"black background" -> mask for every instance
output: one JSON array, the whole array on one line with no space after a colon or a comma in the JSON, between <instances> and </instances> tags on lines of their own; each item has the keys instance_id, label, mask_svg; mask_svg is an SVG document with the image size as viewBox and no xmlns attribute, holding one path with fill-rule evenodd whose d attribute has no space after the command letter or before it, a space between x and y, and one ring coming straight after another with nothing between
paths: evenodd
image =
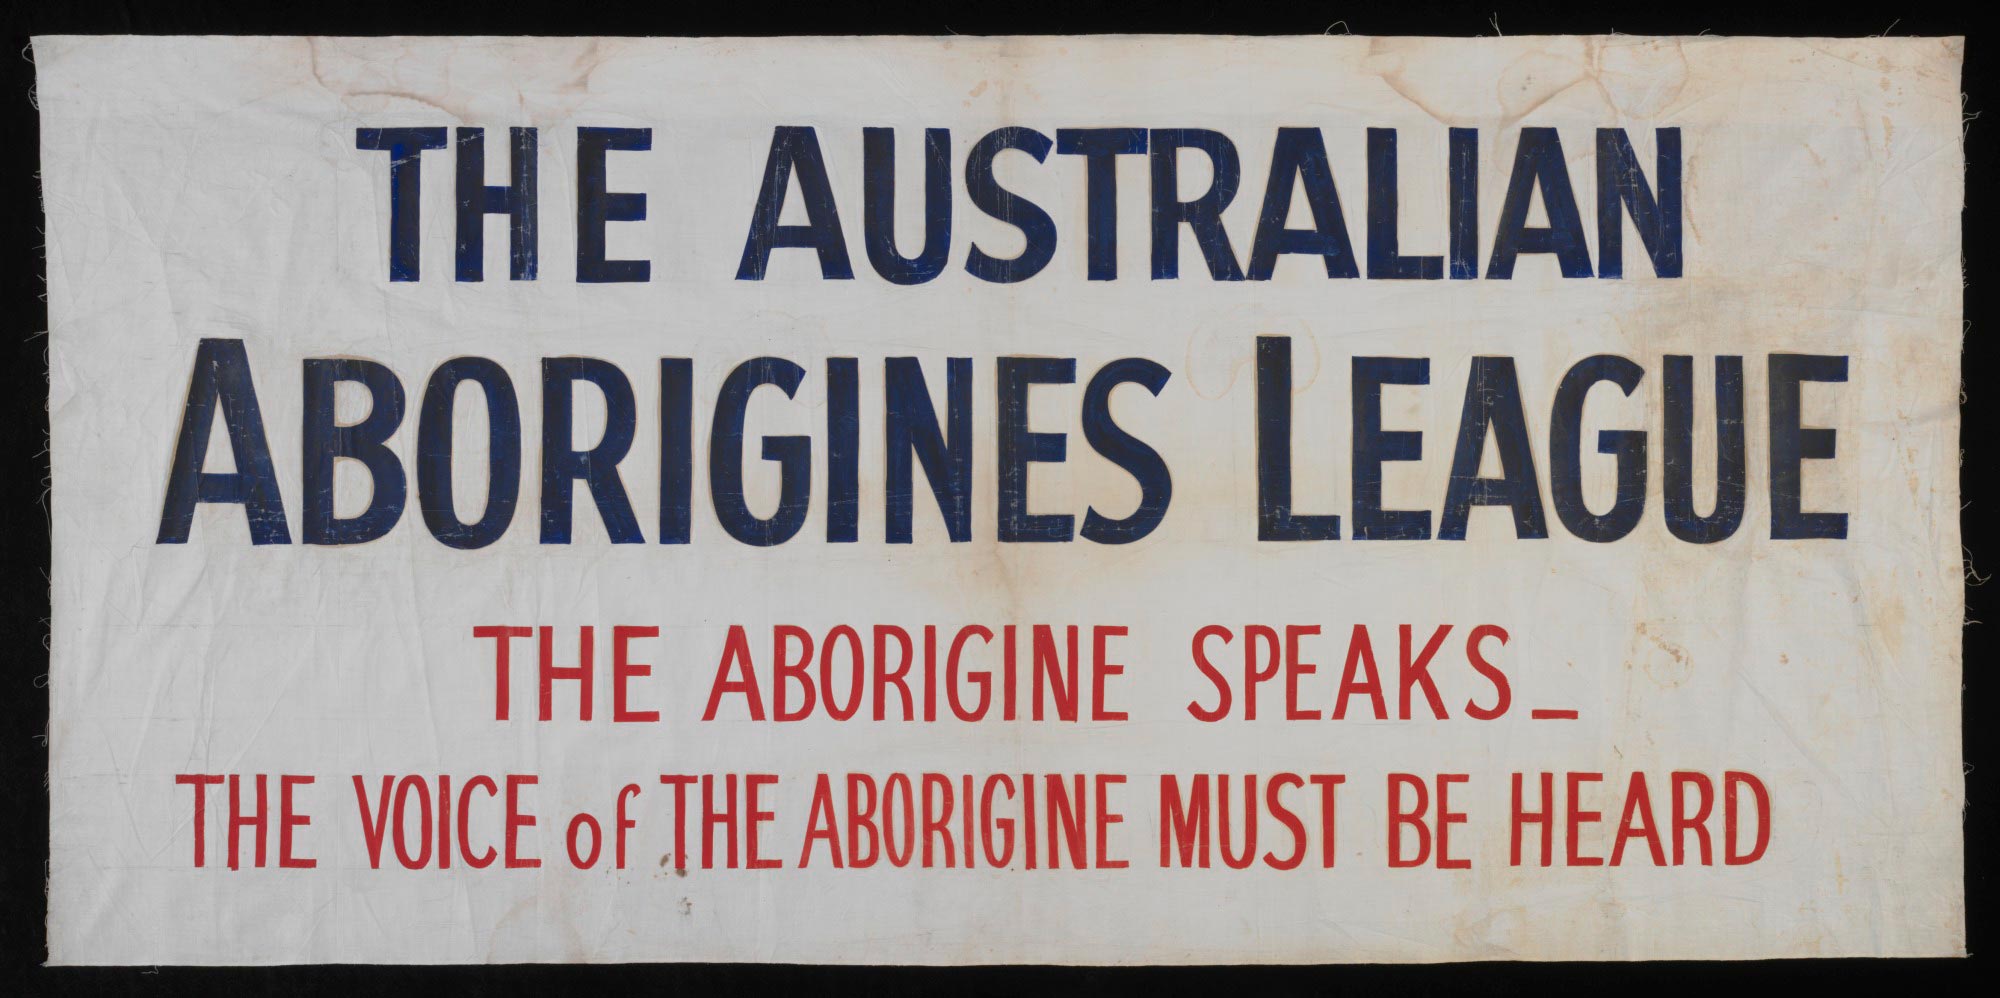
<instances>
[{"instance_id":1,"label":"black background","mask_svg":"<svg viewBox=\"0 0 2000 998\"><path fill-rule=\"evenodd\" d=\"M1501 964L1272 968L844 968L726 965L420 968L337 966L237 969L159 968L43 968L48 815L47 768L49 565L46 330L36 116L28 38L41 33L642 35L1171 33L1508 35L1582 33L1836 36L1965 34L1966 151L1963 523L1968 563L1983 575L2000 570L1993 520L2000 496L1980 472L1994 467L1996 346L1984 344L1994 297L1982 275L1991 262L1993 136L2000 122L1977 120L1990 98L1990 63L1963 3L1922 10L1903 5L1608 3L1416 2L1282 4L1025 2L967 5L776 5L738 1L700 5L661 0L627 9L606 3L430 2L253 3L187 0L160 4L19 3L8 7L1 63L5 132L0 134L0 296L0 565L0 873L0 993L71 994L349 993L368 989L488 993L822 992L1017 994L1056 990L1161 990L1240 994L1460 990L1491 993L1696 989L1721 985L1854 991L1964 990L1981 968L1994 916L1986 886L1992 872L1990 778L1992 679L1985 675L2000 624L1992 590L1968 574L1964 717L1968 807L1965 818L1969 960L1606 964Z\"/></svg>"}]
</instances>

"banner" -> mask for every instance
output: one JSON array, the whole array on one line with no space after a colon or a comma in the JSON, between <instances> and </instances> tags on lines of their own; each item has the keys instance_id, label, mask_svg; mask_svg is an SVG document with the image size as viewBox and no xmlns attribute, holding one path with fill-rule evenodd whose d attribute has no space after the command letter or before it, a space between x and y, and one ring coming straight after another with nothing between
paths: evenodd
<instances>
[{"instance_id":1,"label":"banner","mask_svg":"<svg viewBox=\"0 0 2000 998\"><path fill-rule=\"evenodd\" d=\"M1964 951L1959 522L1961 39L1171 37L651 39L41 37L34 42L46 209L53 528L50 958L56 964L641 961L1131 964L1960 955Z\"/></svg>"}]
</instances>

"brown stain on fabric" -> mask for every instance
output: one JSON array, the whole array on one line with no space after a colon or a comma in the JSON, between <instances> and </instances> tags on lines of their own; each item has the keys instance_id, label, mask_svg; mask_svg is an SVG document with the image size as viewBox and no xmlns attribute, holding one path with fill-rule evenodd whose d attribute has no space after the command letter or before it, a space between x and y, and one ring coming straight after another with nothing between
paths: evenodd
<instances>
[{"instance_id":1,"label":"brown stain on fabric","mask_svg":"<svg viewBox=\"0 0 2000 998\"><path fill-rule=\"evenodd\" d=\"M1635 625L1635 638L1643 638L1652 647L1640 649L1642 653L1634 656L1649 678L1663 688L1675 688L1686 682L1692 671L1691 659L1684 647L1665 638L1651 628L1647 622L1642 621ZM1635 663L1629 660L1626 666L1630 667Z\"/></svg>"}]
</instances>

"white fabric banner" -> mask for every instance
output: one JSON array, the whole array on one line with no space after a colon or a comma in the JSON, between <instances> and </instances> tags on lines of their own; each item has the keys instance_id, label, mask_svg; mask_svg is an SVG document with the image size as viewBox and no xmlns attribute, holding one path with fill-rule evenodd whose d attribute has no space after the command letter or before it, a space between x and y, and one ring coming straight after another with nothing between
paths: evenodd
<instances>
[{"instance_id":1,"label":"white fabric banner","mask_svg":"<svg viewBox=\"0 0 2000 998\"><path fill-rule=\"evenodd\" d=\"M35 40L47 222L54 531L49 958L59 964L633 961L1094 964L1961 955L1963 948L1959 479L1960 39L1498 38L390 39L46 37Z\"/></svg>"}]
</instances>

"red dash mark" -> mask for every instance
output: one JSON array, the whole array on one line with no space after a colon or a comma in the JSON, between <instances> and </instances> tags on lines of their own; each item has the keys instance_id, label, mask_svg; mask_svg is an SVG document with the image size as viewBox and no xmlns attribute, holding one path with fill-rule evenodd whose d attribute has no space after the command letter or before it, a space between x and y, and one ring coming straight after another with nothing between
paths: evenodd
<instances>
[{"instance_id":1,"label":"red dash mark","mask_svg":"<svg viewBox=\"0 0 2000 998\"><path fill-rule=\"evenodd\" d=\"M1531 709L1530 714L1531 719L1542 720L1573 720L1578 718L1578 712L1573 709Z\"/></svg>"}]
</instances>

